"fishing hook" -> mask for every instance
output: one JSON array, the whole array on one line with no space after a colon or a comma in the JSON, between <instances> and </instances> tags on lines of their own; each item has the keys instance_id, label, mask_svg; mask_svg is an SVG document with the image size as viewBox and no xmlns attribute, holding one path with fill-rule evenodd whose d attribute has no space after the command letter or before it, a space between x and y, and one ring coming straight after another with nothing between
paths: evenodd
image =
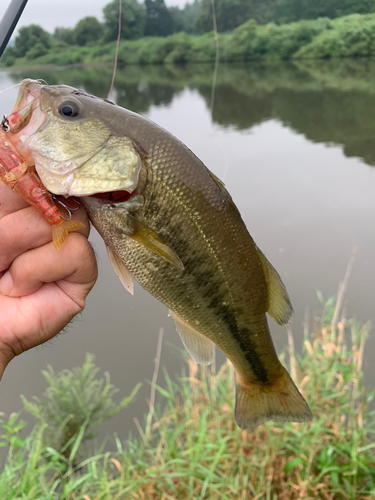
<instances>
[{"instance_id":1,"label":"fishing hook","mask_svg":"<svg viewBox=\"0 0 375 500\"><path fill-rule=\"evenodd\" d=\"M10 128L9 121L6 115L3 115L3 118L1 122L1 126L4 131L6 133L10 131Z\"/></svg>"},{"instance_id":2,"label":"fishing hook","mask_svg":"<svg viewBox=\"0 0 375 500\"><path fill-rule=\"evenodd\" d=\"M63 203L60 199L57 198L57 195L51 193L52 198L55 203L59 205L65 209L68 215L67 219L66 217L64 217L61 213L61 217L66 221L70 221L72 218L72 212L77 211L80 207L81 205L79 201L75 199L74 200L77 205L77 207L72 208Z\"/></svg>"}]
</instances>

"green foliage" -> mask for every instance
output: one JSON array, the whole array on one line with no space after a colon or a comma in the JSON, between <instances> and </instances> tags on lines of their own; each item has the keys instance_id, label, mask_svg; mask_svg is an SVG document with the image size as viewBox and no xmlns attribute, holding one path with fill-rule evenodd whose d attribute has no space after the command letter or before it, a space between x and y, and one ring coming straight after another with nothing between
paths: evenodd
<instances>
[{"instance_id":1,"label":"green foliage","mask_svg":"<svg viewBox=\"0 0 375 500\"><path fill-rule=\"evenodd\" d=\"M33 46L26 54L26 58L29 60L32 60L42 56L48 53L48 48L41 43L39 42Z\"/></svg>"},{"instance_id":2,"label":"green foliage","mask_svg":"<svg viewBox=\"0 0 375 500\"><path fill-rule=\"evenodd\" d=\"M192 34L196 34L199 32L197 24L197 18L199 14L200 6L200 0L195 0L191 3L186 3L182 11L182 20L183 26L182 30L188 33ZM210 26L210 30L212 29Z\"/></svg>"},{"instance_id":3,"label":"green foliage","mask_svg":"<svg viewBox=\"0 0 375 500\"><path fill-rule=\"evenodd\" d=\"M20 415L19 413L15 413L10 416L7 422L1 418L0 421L0 425L4 433L0 435L0 448L6 447L12 449L17 449L21 448L25 446L25 441L19 437L19 433L25 428L27 424L23 421L19 419Z\"/></svg>"},{"instance_id":4,"label":"green foliage","mask_svg":"<svg viewBox=\"0 0 375 500\"><path fill-rule=\"evenodd\" d=\"M12 47L8 46L4 52L0 60L0 64L6 66L11 66L15 64L16 60L16 53L14 47Z\"/></svg>"},{"instance_id":5,"label":"green foliage","mask_svg":"<svg viewBox=\"0 0 375 500\"><path fill-rule=\"evenodd\" d=\"M44 394L45 402L34 396L34 402L27 401L25 397L21 396L26 411L36 418L40 425L48 424L46 432L49 444L66 456L70 454L79 437L79 443L96 437L102 423L117 413L129 403L137 391L139 386L133 391L130 397L125 398L117 405L113 400L113 396L119 391L111 384L109 374L105 374L104 378L98 379L96 377L100 369L95 365L93 355L87 354L83 366L70 370L64 370L56 374L51 366L42 373L49 385Z\"/></svg>"},{"instance_id":6,"label":"green foliage","mask_svg":"<svg viewBox=\"0 0 375 500\"><path fill-rule=\"evenodd\" d=\"M53 34L53 38L60 41L64 42L69 45L74 45L75 43L75 37L73 28L56 27Z\"/></svg>"},{"instance_id":7,"label":"green foliage","mask_svg":"<svg viewBox=\"0 0 375 500\"><path fill-rule=\"evenodd\" d=\"M48 51L51 45L51 37L49 33L44 30L38 25L32 24L28 26L21 27L17 36L16 36L14 49L17 57L24 57L31 50L37 45L44 47Z\"/></svg>"},{"instance_id":8,"label":"green foliage","mask_svg":"<svg viewBox=\"0 0 375 500\"><path fill-rule=\"evenodd\" d=\"M277 0L274 20L281 24L298 21L302 19L316 19L320 17L336 18L355 13L362 14L366 14L375 12L375 0L310 0Z\"/></svg>"},{"instance_id":9,"label":"green foliage","mask_svg":"<svg viewBox=\"0 0 375 500\"><path fill-rule=\"evenodd\" d=\"M323 18L313 21L302 21L281 26L271 24L264 26L260 26L257 31L250 49L247 54L247 59L256 58L265 56L268 57L288 59L302 47L310 42L316 36L329 27L329 20Z\"/></svg>"},{"instance_id":10,"label":"green foliage","mask_svg":"<svg viewBox=\"0 0 375 500\"><path fill-rule=\"evenodd\" d=\"M121 31L121 39L124 40L128 39L130 40L139 38L143 35L146 18L146 12L142 5L139 4L137 0L122 0ZM106 41L116 40L118 35L119 13L119 4L118 0L114 0L103 7L103 12L105 23L105 37Z\"/></svg>"},{"instance_id":11,"label":"green foliage","mask_svg":"<svg viewBox=\"0 0 375 500\"><path fill-rule=\"evenodd\" d=\"M164 0L145 0L146 14L146 20L143 32L144 36L166 36L170 35L174 31L173 28L172 16L166 6Z\"/></svg>"},{"instance_id":12,"label":"green foliage","mask_svg":"<svg viewBox=\"0 0 375 500\"><path fill-rule=\"evenodd\" d=\"M257 32L257 22L253 19L251 19L246 22L234 30L233 36L229 38L228 42L225 46L225 52L224 56L226 60L235 62L240 61L244 61L252 57L254 40Z\"/></svg>"},{"instance_id":13,"label":"green foliage","mask_svg":"<svg viewBox=\"0 0 375 500\"><path fill-rule=\"evenodd\" d=\"M247 0L216 0L215 5L217 28L219 32L231 30L238 26L251 16L251 3ZM202 32L207 32L213 29L212 0L202 0L197 18L197 23L198 29Z\"/></svg>"},{"instance_id":14,"label":"green foliage","mask_svg":"<svg viewBox=\"0 0 375 500\"><path fill-rule=\"evenodd\" d=\"M17 440L24 425L16 414L6 423L2 420L3 434L0 444L4 443L9 453L0 478L0 499L5 500L19 498L51 500L70 500L74 498L96 498L104 500L135 500L143 497L152 500L189 499L266 500L272 499L315 500L368 500L375 497L375 414L369 408L375 394L364 390L362 365L368 327L343 318L338 322L333 321L337 302L332 299L322 302L325 317L305 337L301 355L296 355L291 341L288 350L288 368L312 410L314 417L312 423L300 424L267 422L250 434L236 427L233 416L234 400L233 369L227 361L217 373L212 367L198 367L191 359L179 382L172 381L166 373L164 387L154 386L163 405L150 410L138 438L130 437L124 444L115 436L116 449L105 453L100 449L93 455L78 462L77 454L84 432L81 428L72 445L70 455L66 456L46 443L47 424L37 427L24 439Z\"/></svg>"},{"instance_id":15,"label":"green foliage","mask_svg":"<svg viewBox=\"0 0 375 500\"><path fill-rule=\"evenodd\" d=\"M273 23L259 26L253 18L246 21L231 32L219 33L221 61L238 62L267 58L278 59L305 58L353 57L375 56L375 14L362 15L355 14L336 19L321 18L314 20L304 20L279 26ZM147 37L136 40L124 40L120 42L119 55L119 64L153 64L215 61L216 53L215 37L212 31L199 36L189 35L181 32L165 37ZM63 38L69 39L64 32L56 31L49 51L39 44L23 59L18 57L16 49L8 50L1 63L10 67L14 62L16 66L29 65L31 59L35 65L65 65L102 62L113 63L115 48L114 43L105 43L81 47L68 46ZM117 19L113 9L113 20ZM125 0L130 3L137 0ZM114 6L116 2L105 7ZM146 12L142 10L142 17ZM85 41L90 44L87 37Z\"/></svg>"},{"instance_id":16,"label":"green foliage","mask_svg":"<svg viewBox=\"0 0 375 500\"><path fill-rule=\"evenodd\" d=\"M355 14L353 15L338 19L331 22L331 29L322 32L309 43L297 51L294 56L300 58L356 57L371 56L375 54L375 15L362 16Z\"/></svg>"},{"instance_id":17,"label":"green foliage","mask_svg":"<svg viewBox=\"0 0 375 500\"><path fill-rule=\"evenodd\" d=\"M75 42L78 46L83 46L97 42L101 39L104 33L104 29L102 24L98 21L96 17L92 16L87 16L79 21L76 25L73 30L73 34Z\"/></svg>"}]
</instances>

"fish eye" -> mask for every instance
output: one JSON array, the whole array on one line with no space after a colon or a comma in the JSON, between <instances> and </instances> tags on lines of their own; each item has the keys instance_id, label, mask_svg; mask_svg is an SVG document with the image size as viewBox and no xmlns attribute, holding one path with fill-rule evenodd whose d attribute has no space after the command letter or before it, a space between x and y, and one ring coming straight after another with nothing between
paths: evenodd
<instances>
[{"instance_id":1,"label":"fish eye","mask_svg":"<svg viewBox=\"0 0 375 500\"><path fill-rule=\"evenodd\" d=\"M73 118L79 115L79 109L78 105L74 102L72 101L68 101L70 102L64 102L59 106L58 110L61 115L68 118Z\"/></svg>"}]
</instances>

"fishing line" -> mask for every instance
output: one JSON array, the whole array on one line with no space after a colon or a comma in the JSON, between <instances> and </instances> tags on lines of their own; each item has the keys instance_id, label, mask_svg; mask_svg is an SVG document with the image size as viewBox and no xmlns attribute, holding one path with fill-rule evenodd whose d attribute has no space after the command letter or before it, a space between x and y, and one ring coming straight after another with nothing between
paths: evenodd
<instances>
[{"instance_id":1,"label":"fishing line","mask_svg":"<svg viewBox=\"0 0 375 500\"><path fill-rule=\"evenodd\" d=\"M122 6L122 0L119 0L119 16L118 31L118 35L116 44L115 59L113 72L111 84L107 99L110 99L113 89L116 74L117 66L118 54L119 44L121 36L121 26Z\"/></svg>"},{"instance_id":2,"label":"fishing line","mask_svg":"<svg viewBox=\"0 0 375 500\"><path fill-rule=\"evenodd\" d=\"M213 28L215 40L216 48L215 59L215 63L212 81L211 94L210 104L211 120L211 127L213 134L215 140L222 152L222 156L224 159L224 172L220 177L223 183L225 179L228 172L228 160L227 156L226 151L221 142L216 135L213 124L214 124L213 115L214 113L215 95L217 80L219 66L220 56L220 46L217 28L216 10L215 5L215 0L211 0L212 8Z\"/></svg>"},{"instance_id":3,"label":"fishing line","mask_svg":"<svg viewBox=\"0 0 375 500\"><path fill-rule=\"evenodd\" d=\"M12 89L17 87L21 85L22 82L19 83L6 88L2 88L4 89L0 90L0 93L4 93L4 92Z\"/></svg>"}]
</instances>

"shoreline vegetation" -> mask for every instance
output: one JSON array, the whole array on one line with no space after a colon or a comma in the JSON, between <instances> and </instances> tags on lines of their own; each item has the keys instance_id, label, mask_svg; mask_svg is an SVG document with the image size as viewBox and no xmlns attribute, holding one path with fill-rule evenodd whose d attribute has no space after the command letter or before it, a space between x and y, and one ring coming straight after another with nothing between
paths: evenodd
<instances>
[{"instance_id":1,"label":"shoreline vegetation","mask_svg":"<svg viewBox=\"0 0 375 500\"><path fill-rule=\"evenodd\" d=\"M7 500L18 498L53 500L82 499L86 500L177 499L271 500L369 500L375 498L375 412L368 409L375 393L367 393L364 387L362 360L370 325L360 325L354 320L347 320L341 313L344 285L342 285L336 302L333 297L326 302L319 296L323 307L322 318L305 326L302 354L295 352L292 332L288 330L288 347L282 358L310 406L314 416L313 422L304 424L268 423L250 434L236 427L233 416L234 396L233 371L228 361L216 373L213 368L199 367L189 359L187 370L176 383L165 374L164 387L153 384L151 402L157 393L158 405L152 405L143 425L138 424L139 437L130 436L124 444L114 435L111 451L106 452L103 445L94 455L88 455L81 443L93 437L100 422L123 408L135 393L117 405L111 399L116 390L108 379L96 380L97 370L90 355L82 368L55 374L51 368L43 373L50 386L45 393L47 402L34 399L33 403L24 400L25 409L40 421L26 438L20 436L25 425L18 414L0 422L0 444L8 453L0 479L0 499ZM80 407L85 409L78 420L73 421L69 410L77 406L76 398L83 381L91 396Z\"/></svg>"},{"instance_id":2,"label":"shoreline vegetation","mask_svg":"<svg viewBox=\"0 0 375 500\"><path fill-rule=\"evenodd\" d=\"M220 60L224 62L241 62L259 60L319 59L350 57L375 57L375 14L352 14L333 19L327 17L278 25L274 23L259 25L254 19L250 19L230 32L218 33L220 49ZM216 55L215 33L211 31L200 35L189 34L184 32L175 33L169 36L149 36L132 40L124 40L119 43L118 64L124 65L175 64L214 62ZM84 46L68 44L60 40L45 46L38 42L31 50L18 53L13 47L8 48L1 60L1 67L13 69L40 66L59 66L83 64L113 64L115 52L115 42L90 43Z\"/></svg>"}]
</instances>

